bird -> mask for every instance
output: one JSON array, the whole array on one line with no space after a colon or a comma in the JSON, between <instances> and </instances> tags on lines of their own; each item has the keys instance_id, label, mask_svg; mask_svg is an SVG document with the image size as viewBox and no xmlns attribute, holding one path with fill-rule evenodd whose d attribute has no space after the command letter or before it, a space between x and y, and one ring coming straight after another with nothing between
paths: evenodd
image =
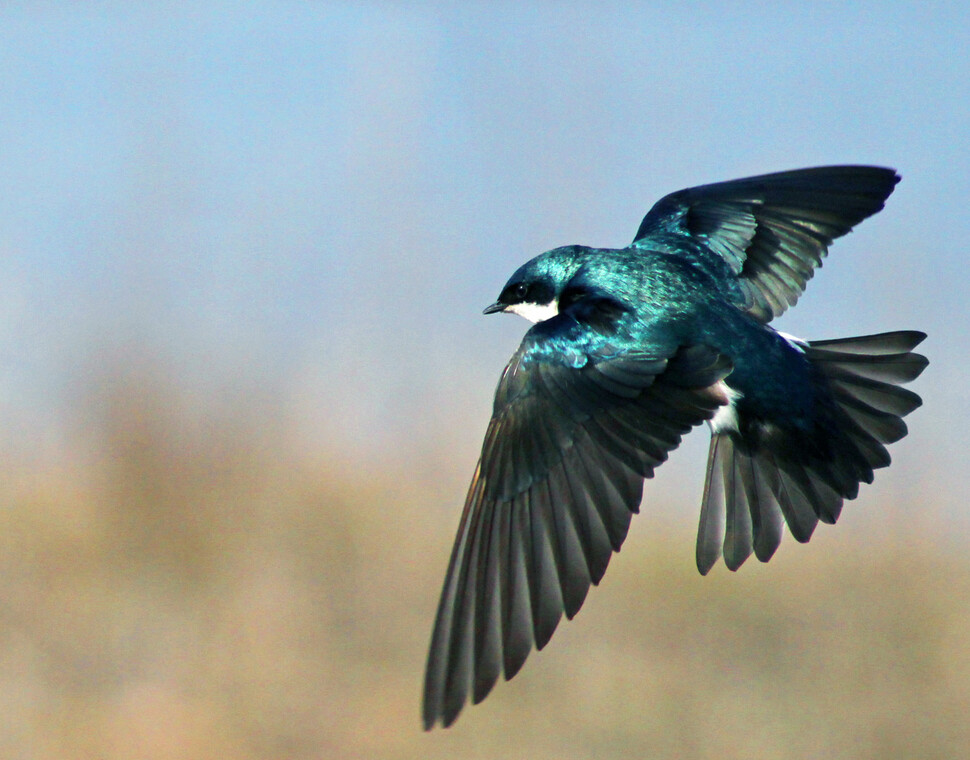
<instances>
[{"instance_id":1,"label":"bird","mask_svg":"<svg viewBox=\"0 0 970 760\"><path fill-rule=\"evenodd\" d=\"M638 512L645 482L692 428L707 422L711 438L695 552L698 571L706 575L720 558L734 572L752 554L766 563L779 546L785 524L797 542L807 542L819 522L835 524L843 505L891 461L886 446L908 434L904 417L922 404L920 396L900 386L918 377L929 361L914 350L926 333L910 330L811 342L775 330L769 323L796 303L833 241L882 208L900 178L893 168L842 164L794 170L687 188L663 197L645 215L629 247L615 249L570 245L543 252L517 269L484 314L513 313L533 322L500 378L481 453L467 494L435 618L424 682L422 716L425 730L454 723L467 701L482 702L502 675L507 681L517 674L532 650L546 646L563 615L571 620L624 542L633 514Z\"/></svg>"}]
</instances>

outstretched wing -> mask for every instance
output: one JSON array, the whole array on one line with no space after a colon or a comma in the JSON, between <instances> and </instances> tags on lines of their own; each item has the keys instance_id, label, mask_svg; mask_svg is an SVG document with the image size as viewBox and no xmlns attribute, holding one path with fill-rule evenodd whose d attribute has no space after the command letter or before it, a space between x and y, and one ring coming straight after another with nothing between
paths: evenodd
<instances>
[{"instance_id":1,"label":"outstretched wing","mask_svg":"<svg viewBox=\"0 0 970 760\"><path fill-rule=\"evenodd\" d=\"M789 171L685 189L664 197L647 213L632 243L644 246L656 235L673 234L689 237L720 257L739 278L745 298L744 308L761 321L768 322L794 304L826 254L828 245L866 218L878 212L900 178L892 169L864 166L831 166Z\"/></svg>"},{"instance_id":2,"label":"outstretched wing","mask_svg":"<svg viewBox=\"0 0 970 760\"><path fill-rule=\"evenodd\" d=\"M465 505L437 613L426 671L423 714L425 728L454 722L471 691L475 704L485 698L502 672L508 680L521 668L533 646L541 649L551 637L563 613L570 619L580 609L589 587L601 580L613 551L618 551L626 536L632 513L638 511L643 483L691 427L712 416L719 405L726 402L719 381L731 371L731 364L708 347L688 347L664 356L618 350L599 335L593 345L589 328L562 314L532 328L507 367L498 386L493 414Z\"/></svg>"}]
</instances>

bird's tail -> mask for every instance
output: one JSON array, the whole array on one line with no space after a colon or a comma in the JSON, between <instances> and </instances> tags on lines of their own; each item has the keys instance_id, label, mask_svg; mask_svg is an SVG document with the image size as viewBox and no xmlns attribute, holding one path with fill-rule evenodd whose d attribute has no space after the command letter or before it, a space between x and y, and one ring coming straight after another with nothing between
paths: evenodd
<instances>
[{"instance_id":1,"label":"bird's tail","mask_svg":"<svg viewBox=\"0 0 970 760\"><path fill-rule=\"evenodd\" d=\"M806 434L763 425L757 444L740 432L719 432L712 437L697 543L697 566L705 575L722 554L729 569L736 570L753 551L759 560L767 562L779 545L784 521L797 541L808 542L819 520L833 524L840 514L843 500L857 497L859 482L872 483L874 470L889 465L890 457L885 446L904 437L908 430L902 418L921 405L920 396L899 386L917 378L929 362L925 357L911 351L927 336L918 331L904 331L800 344L812 368L816 392L828 402L813 432Z\"/></svg>"}]
</instances>

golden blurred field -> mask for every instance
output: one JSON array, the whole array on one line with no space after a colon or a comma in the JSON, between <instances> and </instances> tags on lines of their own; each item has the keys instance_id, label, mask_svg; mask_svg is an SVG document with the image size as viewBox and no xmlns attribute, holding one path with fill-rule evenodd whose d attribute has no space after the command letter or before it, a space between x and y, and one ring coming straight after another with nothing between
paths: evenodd
<instances>
[{"instance_id":1,"label":"golden blurred field","mask_svg":"<svg viewBox=\"0 0 970 760\"><path fill-rule=\"evenodd\" d=\"M500 685L483 704L466 710L452 730L420 731L419 698L425 648L462 496L458 475L474 463L449 461L413 463L351 460L339 451L303 451L268 407L241 399L204 412L150 374L101 383L77 414L63 455L23 460L7 451L0 488L0 638L0 757L93 759L482 758L963 758L970 747L970 558L905 516L924 504L851 504L839 528L821 527L808 548L787 539L769 566L751 561L736 575L719 566L704 580L693 567L693 527L649 514L670 509L655 503L636 519L628 543L575 621L562 625L545 652L533 656L514 682Z\"/></svg>"}]
</instances>

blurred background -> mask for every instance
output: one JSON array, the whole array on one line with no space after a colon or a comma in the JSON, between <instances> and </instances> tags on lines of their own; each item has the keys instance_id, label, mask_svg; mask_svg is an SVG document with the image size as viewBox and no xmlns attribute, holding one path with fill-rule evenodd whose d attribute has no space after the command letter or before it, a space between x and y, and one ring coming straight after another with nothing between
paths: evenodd
<instances>
[{"instance_id":1,"label":"blurred background","mask_svg":"<svg viewBox=\"0 0 970 760\"><path fill-rule=\"evenodd\" d=\"M970 324L966 307L970 174L970 20L963 3L695 3L663 9L633 3L20 3L0 6L0 626L0 756L12 758L675 758L964 758L970 739L964 708L970 701L970 515L964 503ZM628 542L582 610L524 670L446 731L421 732L418 699L430 627L462 502L489 414L495 382L527 326L521 319L480 316L512 271L531 256L563 243L625 246L653 201L683 186L839 161L894 166L904 178L882 213L836 244L802 300L777 326L809 340L918 327L932 365L913 387L925 397L888 469L806 547L787 537L772 563L699 578L692 559L708 434L697 430L648 485Z\"/></svg>"}]
</instances>

